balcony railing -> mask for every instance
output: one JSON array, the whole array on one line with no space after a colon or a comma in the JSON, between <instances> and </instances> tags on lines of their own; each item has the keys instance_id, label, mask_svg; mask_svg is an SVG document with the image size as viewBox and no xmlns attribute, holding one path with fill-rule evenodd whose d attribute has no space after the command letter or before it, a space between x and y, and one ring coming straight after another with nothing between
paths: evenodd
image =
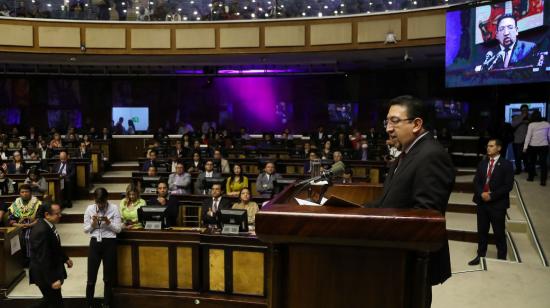
<instances>
[{"instance_id":1,"label":"balcony railing","mask_svg":"<svg viewBox=\"0 0 550 308\"><path fill-rule=\"evenodd\" d=\"M88 20L151 21L214 21L272 19L337 16L354 14L399 11L469 2L465 0L300 0L223 0L219 1L205 0L0 0L0 16L60 19Z\"/></svg>"}]
</instances>

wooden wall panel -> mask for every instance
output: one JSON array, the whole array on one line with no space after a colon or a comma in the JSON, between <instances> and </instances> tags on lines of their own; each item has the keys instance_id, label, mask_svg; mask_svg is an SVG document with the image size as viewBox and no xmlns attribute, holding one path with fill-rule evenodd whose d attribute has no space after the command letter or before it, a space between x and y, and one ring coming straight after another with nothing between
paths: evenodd
<instances>
[{"instance_id":1,"label":"wooden wall panel","mask_svg":"<svg viewBox=\"0 0 550 308\"><path fill-rule=\"evenodd\" d=\"M80 34L80 27L51 27L41 26L38 28L39 42L39 47L51 47L74 48L80 48L81 41Z\"/></svg>"},{"instance_id":2,"label":"wooden wall panel","mask_svg":"<svg viewBox=\"0 0 550 308\"><path fill-rule=\"evenodd\" d=\"M322 45L345 44L352 44L352 23L338 23L336 24L319 24L311 25L310 41L311 45Z\"/></svg>"},{"instance_id":3,"label":"wooden wall panel","mask_svg":"<svg viewBox=\"0 0 550 308\"><path fill-rule=\"evenodd\" d=\"M391 31L395 34L397 40L401 40L401 19L385 19L381 20L375 20L362 22L358 22L358 36L357 40L359 43L380 42L384 42L386 38L386 34Z\"/></svg>"},{"instance_id":4,"label":"wooden wall panel","mask_svg":"<svg viewBox=\"0 0 550 308\"><path fill-rule=\"evenodd\" d=\"M220 47L224 48L260 47L259 34L259 27L239 27L237 28L224 28L220 29Z\"/></svg>"},{"instance_id":5,"label":"wooden wall panel","mask_svg":"<svg viewBox=\"0 0 550 308\"><path fill-rule=\"evenodd\" d=\"M234 251L232 259L233 259L233 292L237 294L256 295L263 296L265 292L264 287L264 253L260 252L240 251Z\"/></svg>"},{"instance_id":6,"label":"wooden wall panel","mask_svg":"<svg viewBox=\"0 0 550 308\"><path fill-rule=\"evenodd\" d=\"M300 46L305 46L305 26L301 25L297 25L295 26L273 26L265 27L265 47L277 47Z\"/></svg>"},{"instance_id":7,"label":"wooden wall panel","mask_svg":"<svg viewBox=\"0 0 550 308\"><path fill-rule=\"evenodd\" d=\"M170 40L170 29L131 29L131 48L136 49L168 49L171 47Z\"/></svg>"},{"instance_id":8,"label":"wooden wall panel","mask_svg":"<svg viewBox=\"0 0 550 308\"><path fill-rule=\"evenodd\" d=\"M408 31L407 36L408 39L417 39L430 38L445 37L446 25L446 21L445 14L437 14L439 15L419 16L412 16L407 19L407 27Z\"/></svg>"},{"instance_id":9,"label":"wooden wall panel","mask_svg":"<svg viewBox=\"0 0 550 308\"><path fill-rule=\"evenodd\" d=\"M197 48L215 48L215 28L202 28L200 29L176 29L176 49Z\"/></svg>"},{"instance_id":10,"label":"wooden wall panel","mask_svg":"<svg viewBox=\"0 0 550 308\"><path fill-rule=\"evenodd\" d=\"M133 275L132 274L132 250L130 245L120 245L120 243L117 247L117 265L118 281L118 285L123 286L132 286Z\"/></svg>"},{"instance_id":11,"label":"wooden wall panel","mask_svg":"<svg viewBox=\"0 0 550 308\"><path fill-rule=\"evenodd\" d=\"M193 270L192 265L192 247L178 247L176 252L177 258L176 256L177 268L177 288L182 289L192 289Z\"/></svg>"},{"instance_id":12,"label":"wooden wall panel","mask_svg":"<svg viewBox=\"0 0 550 308\"><path fill-rule=\"evenodd\" d=\"M149 247L141 246L139 249L139 277L141 287L160 288L169 288L169 266L168 247Z\"/></svg>"},{"instance_id":13,"label":"wooden wall panel","mask_svg":"<svg viewBox=\"0 0 550 308\"><path fill-rule=\"evenodd\" d=\"M32 26L18 25L0 24L0 45L9 46L22 46L33 47L33 30Z\"/></svg>"},{"instance_id":14,"label":"wooden wall panel","mask_svg":"<svg viewBox=\"0 0 550 308\"><path fill-rule=\"evenodd\" d=\"M86 42L85 43L87 48L126 48L126 29L122 28L86 28L85 31Z\"/></svg>"},{"instance_id":15,"label":"wooden wall panel","mask_svg":"<svg viewBox=\"0 0 550 308\"><path fill-rule=\"evenodd\" d=\"M224 249L210 249L209 252L209 287L210 291L214 291L225 292L225 264Z\"/></svg>"}]
</instances>

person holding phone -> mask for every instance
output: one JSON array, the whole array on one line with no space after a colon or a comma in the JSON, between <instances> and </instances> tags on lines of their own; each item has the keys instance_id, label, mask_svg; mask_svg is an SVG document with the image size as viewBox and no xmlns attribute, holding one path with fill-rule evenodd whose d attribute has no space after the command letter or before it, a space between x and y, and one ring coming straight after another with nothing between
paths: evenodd
<instances>
[{"instance_id":1,"label":"person holding phone","mask_svg":"<svg viewBox=\"0 0 550 308\"><path fill-rule=\"evenodd\" d=\"M116 272L116 238L122 227L120 211L117 206L108 202L108 193L105 188L100 187L94 190L95 203L88 206L84 215L84 232L90 235L90 245L88 254L86 295L87 305L93 308L94 304L94 293L98 270L102 261L103 263L104 299L104 307L109 307L112 302L112 287Z\"/></svg>"}]
</instances>

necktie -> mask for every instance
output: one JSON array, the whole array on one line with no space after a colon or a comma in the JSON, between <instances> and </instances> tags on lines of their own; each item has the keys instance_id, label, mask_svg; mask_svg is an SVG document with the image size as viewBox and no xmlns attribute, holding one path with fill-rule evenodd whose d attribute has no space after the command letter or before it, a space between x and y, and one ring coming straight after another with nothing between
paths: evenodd
<instances>
[{"instance_id":1,"label":"necktie","mask_svg":"<svg viewBox=\"0 0 550 308\"><path fill-rule=\"evenodd\" d=\"M404 161L406 154L404 151L399 155L396 167L394 171L394 175L395 174L398 168L402 162L403 159Z\"/></svg>"},{"instance_id":2,"label":"necktie","mask_svg":"<svg viewBox=\"0 0 550 308\"><path fill-rule=\"evenodd\" d=\"M217 212L218 208L218 199L216 199L218 198L214 199L213 204L213 212Z\"/></svg>"},{"instance_id":3,"label":"necktie","mask_svg":"<svg viewBox=\"0 0 550 308\"><path fill-rule=\"evenodd\" d=\"M511 56L510 48L509 47L505 49L504 66L504 68L507 68L508 67Z\"/></svg>"},{"instance_id":4,"label":"necktie","mask_svg":"<svg viewBox=\"0 0 550 308\"><path fill-rule=\"evenodd\" d=\"M61 174L65 174L65 164L66 166L65 162L62 162L61 165L59 172Z\"/></svg>"},{"instance_id":5,"label":"necktie","mask_svg":"<svg viewBox=\"0 0 550 308\"><path fill-rule=\"evenodd\" d=\"M52 230L54 233L59 243L60 240L59 235L59 234L56 229L55 225L52 225Z\"/></svg>"},{"instance_id":6,"label":"necktie","mask_svg":"<svg viewBox=\"0 0 550 308\"><path fill-rule=\"evenodd\" d=\"M489 167L487 171L487 175L485 183L483 188L483 192L489 192L489 184L490 178L492 174L493 165L494 163L494 159L492 158L491 157Z\"/></svg>"}]
</instances>

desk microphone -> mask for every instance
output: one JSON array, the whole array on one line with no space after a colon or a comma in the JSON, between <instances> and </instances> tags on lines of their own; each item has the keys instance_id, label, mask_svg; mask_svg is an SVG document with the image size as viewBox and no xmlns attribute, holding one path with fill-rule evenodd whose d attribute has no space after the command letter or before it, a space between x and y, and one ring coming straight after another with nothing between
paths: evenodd
<instances>
[{"instance_id":1,"label":"desk microphone","mask_svg":"<svg viewBox=\"0 0 550 308\"><path fill-rule=\"evenodd\" d=\"M320 181L323 180L328 180L335 176L337 176L343 174L345 167L344 163L340 161L338 161L332 165L331 169L327 170L323 170L320 175L301 181L295 184L294 186L299 186Z\"/></svg>"}]
</instances>

